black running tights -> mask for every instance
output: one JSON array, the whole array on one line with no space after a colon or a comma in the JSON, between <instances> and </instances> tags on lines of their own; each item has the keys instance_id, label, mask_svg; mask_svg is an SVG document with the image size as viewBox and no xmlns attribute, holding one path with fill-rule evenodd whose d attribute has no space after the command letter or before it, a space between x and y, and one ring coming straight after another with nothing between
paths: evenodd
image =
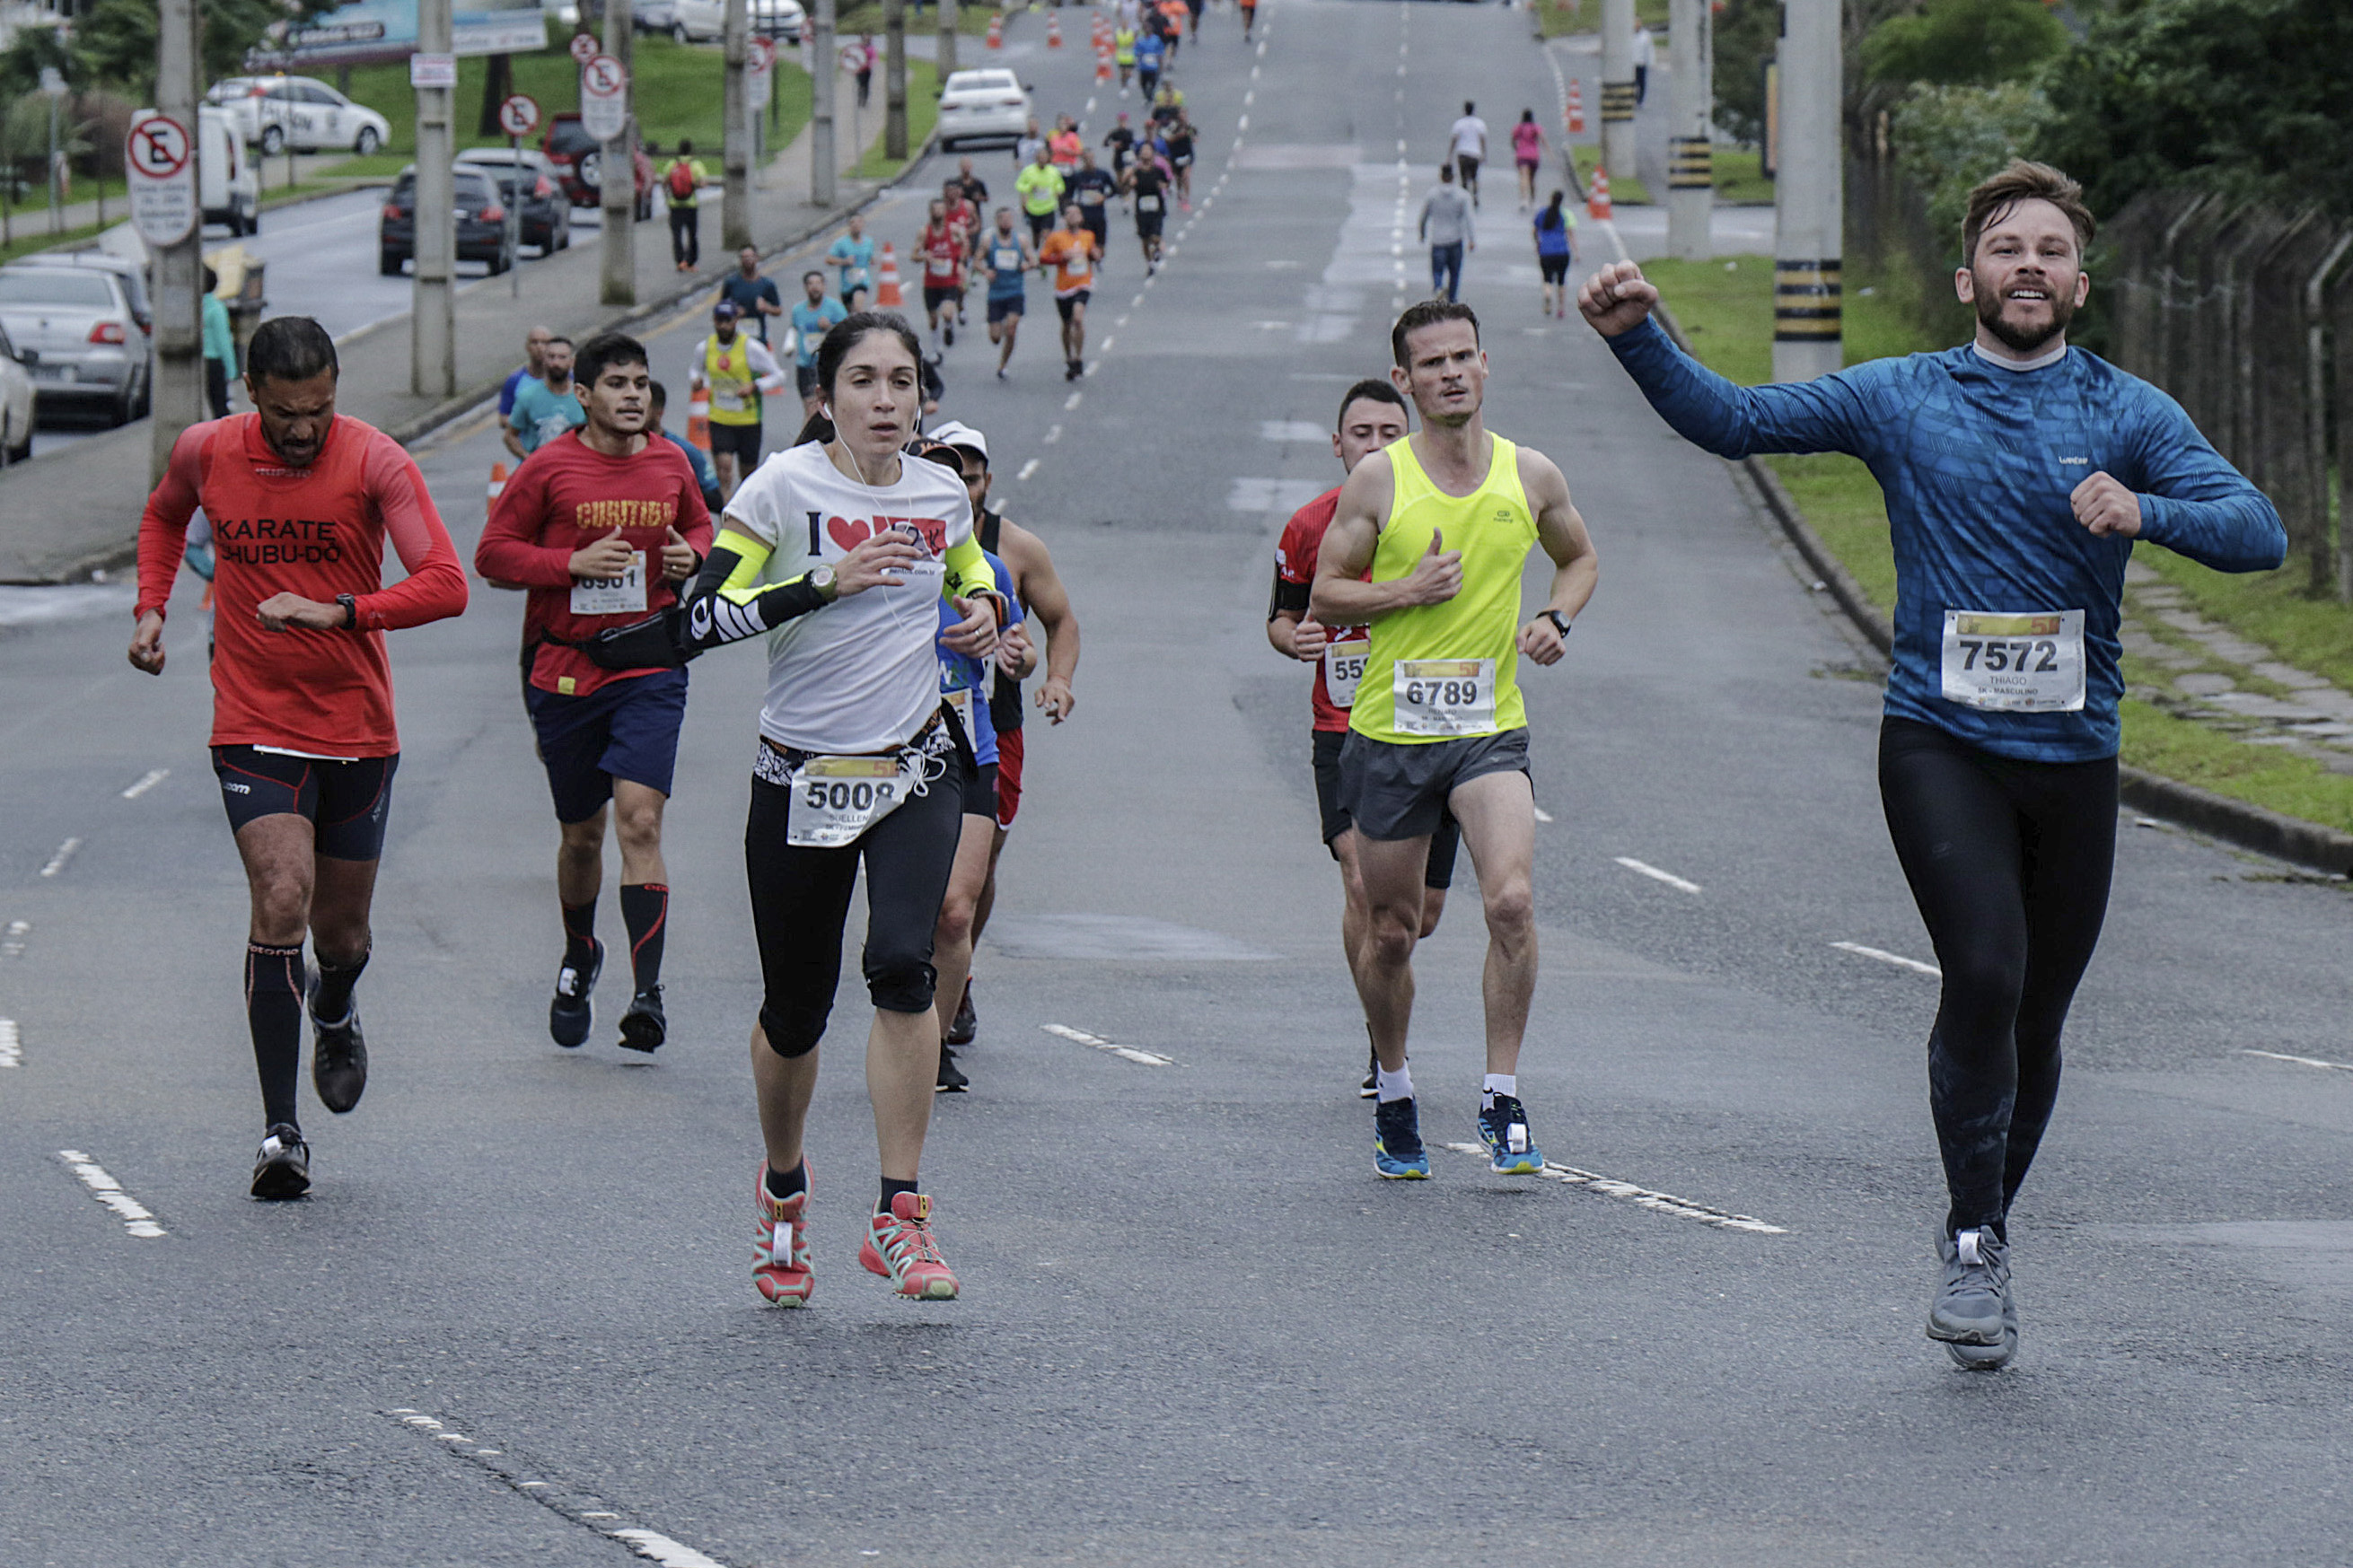
<instances>
[{"instance_id":1,"label":"black running tights","mask_svg":"<svg viewBox=\"0 0 2353 1568\"><path fill-rule=\"evenodd\" d=\"M1928 725L1890 717L1883 722L1879 775L1888 830L1944 972L1940 1005L1929 1043L1931 1105L1950 1194L1949 1230L2002 1226L2052 1113L2061 1076L2061 1033L2074 991L2096 945L2106 906L2114 858L2117 786L2116 759L2068 763L2022 762L1992 754Z\"/></svg>"}]
</instances>

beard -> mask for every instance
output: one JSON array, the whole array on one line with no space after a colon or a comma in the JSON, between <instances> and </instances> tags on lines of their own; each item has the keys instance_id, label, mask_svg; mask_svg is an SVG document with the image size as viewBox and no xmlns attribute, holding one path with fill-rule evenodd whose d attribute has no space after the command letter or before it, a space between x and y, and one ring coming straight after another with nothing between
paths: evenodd
<instances>
[{"instance_id":1,"label":"beard","mask_svg":"<svg viewBox=\"0 0 2353 1568\"><path fill-rule=\"evenodd\" d=\"M1980 281L1975 292L1975 309L1979 323L2013 353L2028 356L2042 349L2065 332L2076 310L2072 294L2051 291L2047 300L2052 314L2048 324L2032 330L2010 324L2002 317L2009 300Z\"/></svg>"}]
</instances>

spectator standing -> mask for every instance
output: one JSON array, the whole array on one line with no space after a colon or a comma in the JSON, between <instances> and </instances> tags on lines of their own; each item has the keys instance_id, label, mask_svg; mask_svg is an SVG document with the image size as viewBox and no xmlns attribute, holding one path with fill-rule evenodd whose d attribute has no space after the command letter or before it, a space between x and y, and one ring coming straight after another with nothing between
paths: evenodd
<instances>
[{"instance_id":1,"label":"spectator standing","mask_svg":"<svg viewBox=\"0 0 2353 1568\"><path fill-rule=\"evenodd\" d=\"M1442 163L1439 171L1440 183L1426 198L1418 230L1430 246L1433 298L1440 294L1450 302L1457 300L1467 249L1476 249L1472 203L1454 184L1454 168Z\"/></svg>"},{"instance_id":2,"label":"spectator standing","mask_svg":"<svg viewBox=\"0 0 2353 1568\"><path fill-rule=\"evenodd\" d=\"M677 271L689 272L699 268L699 189L710 177L702 161L693 157L692 141L681 138L677 155L668 163L662 177L667 198L673 259Z\"/></svg>"}]
</instances>

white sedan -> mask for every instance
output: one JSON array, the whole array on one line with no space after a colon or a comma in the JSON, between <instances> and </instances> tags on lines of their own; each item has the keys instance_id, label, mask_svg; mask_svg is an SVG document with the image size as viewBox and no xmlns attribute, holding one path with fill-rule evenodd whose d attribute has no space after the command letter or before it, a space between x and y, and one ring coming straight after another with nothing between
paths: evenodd
<instances>
[{"instance_id":1,"label":"white sedan","mask_svg":"<svg viewBox=\"0 0 2353 1568\"><path fill-rule=\"evenodd\" d=\"M220 108L247 143L258 145L265 155L274 155L290 146L298 152L348 148L363 157L374 153L388 142L390 126L384 115L354 102L323 82L303 77L272 76L224 79L208 91L204 101Z\"/></svg>"},{"instance_id":2,"label":"white sedan","mask_svg":"<svg viewBox=\"0 0 2353 1568\"><path fill-rule=\"evenodd\" d=\"M723 0L672 0L668 30L677 43L720 41L723 36L725 7ZM797 43L805 19L805 11L798 0L749 0L747 19L750 34Z\"/></svg>"},{"instance_id":3,"label":"white sedan","mask_svg":"<svg viewBox=\"0 0 2353 1568\"><path fill-rule=\"evenodd\" d=\"M941 94L936 130L942 150L986 140L1017 142L1025 132L1034 111L1029 90L1010 69L977 68L953 72Z\"/></svg>"}]
</instances>

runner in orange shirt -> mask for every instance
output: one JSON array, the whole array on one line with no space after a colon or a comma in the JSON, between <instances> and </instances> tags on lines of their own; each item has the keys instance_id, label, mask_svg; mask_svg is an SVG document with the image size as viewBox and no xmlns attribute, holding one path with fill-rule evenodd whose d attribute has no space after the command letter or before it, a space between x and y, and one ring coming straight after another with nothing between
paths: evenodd
<instances>
[{"instance_id":1,"label":"runner in orange shirt","mask_svg":"<svg viewBox=\"0 0 2353 1568\"><path fill-rule=\"evenodd\" d=\"M1055 266L1056 305L1061 319L1061 339L1066 363L1066 380L1077 380L1084 374L1085 315L1097 265L1103 256L1103 245L1085 224L1083 211L1074 202L1063 209L1062 226L1048 236L1038 254L1039 266Z\"/></svg>"}]
</instances>

